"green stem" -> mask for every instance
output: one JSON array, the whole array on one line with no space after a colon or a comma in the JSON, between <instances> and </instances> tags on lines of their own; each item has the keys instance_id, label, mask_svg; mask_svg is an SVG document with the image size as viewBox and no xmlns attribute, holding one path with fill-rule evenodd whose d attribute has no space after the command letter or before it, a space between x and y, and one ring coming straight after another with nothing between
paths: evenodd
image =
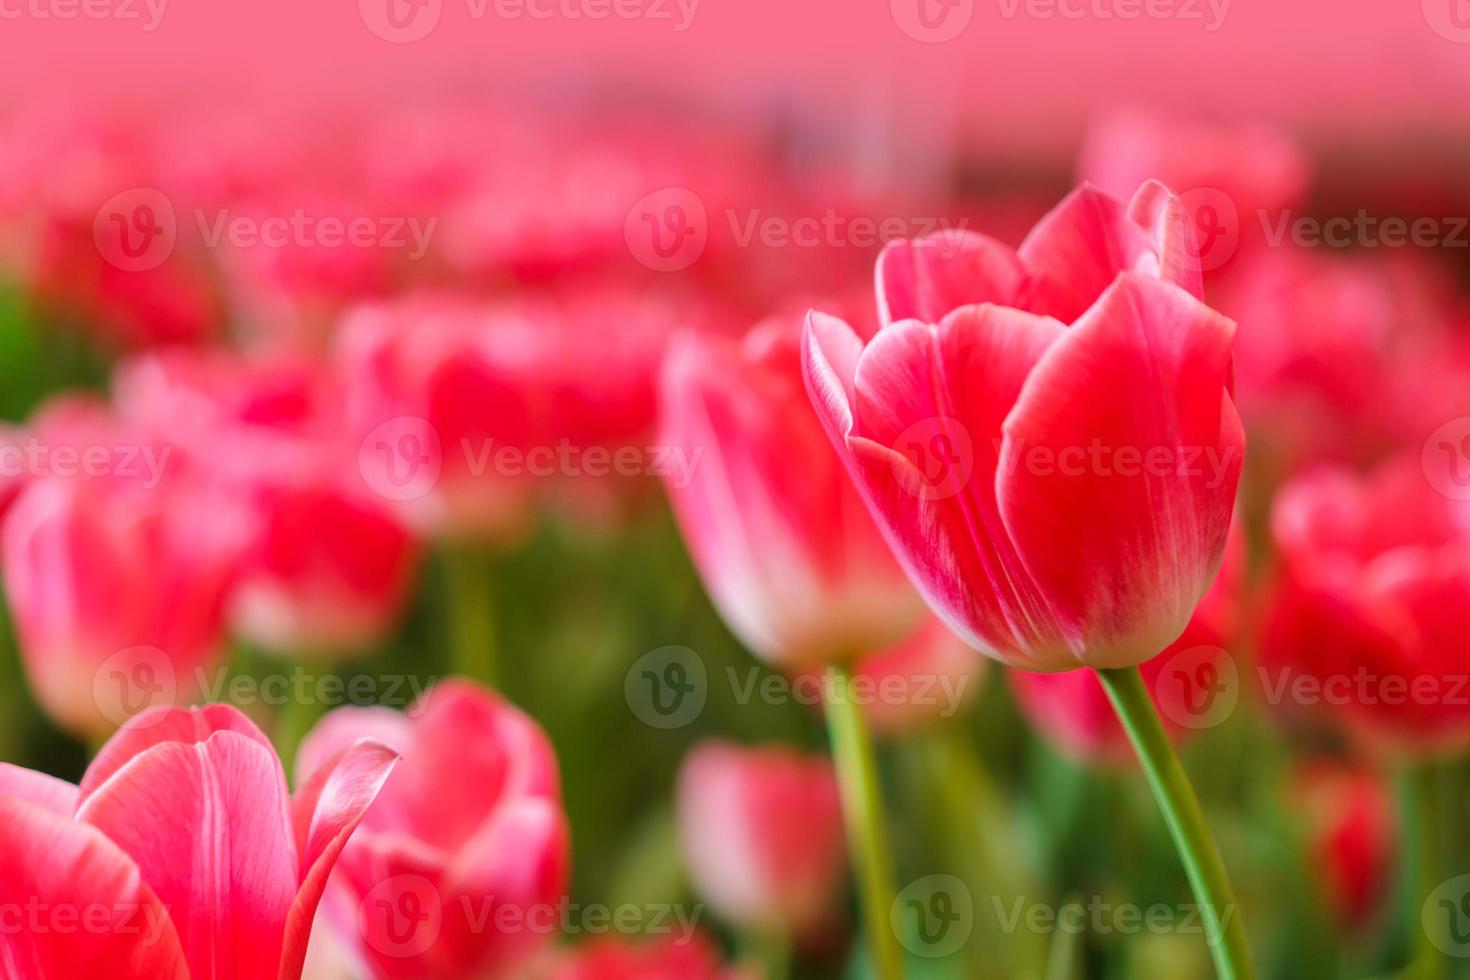
<instances>
[{"instance_id":1,"label":"green stem","mask_svg":"<svg viewBox=\"0 0 1470 980\"><path fill-rule=\"evenodd\" d=\"M889 918L895 895L892 879L892 858L872 743L861 708L854 700L850 672L844 667L831 667L835 684L826 686L829 692L826 707L833 755L840 786L849 846L859 881L861 903L873 964L873 973L877 980L904 980L903 958Z\"/></svg>"},{"instance_id":2,"label":"green stem","mask_svg":"<svg viewBox=\"0 0 1470 980\"><path fill-rule=\"evenodd\" d=\"M499 684L496 655L495 628L491 596L491 565L488 554L473 548L447 549L445 557L450 597L451 648L453 665L456 672L468 678L493 687Z\"/></svg>"},{"instance_id":3,"label":"green stem","mask_svg":"<svg viewBox=\"0 0 1470 980\"><path fill-rule=\"evenodd\" d=\"M1207 825L1194 790L1164 730L1137 667L1096 671L1133 745L1174 842L1206 924L1210 950L1218 975L1224 980L1251 980L1256 976L1238 906L1222 858Z\"/></svg>"},{"instance_id":4,"label":"green stem","mask_svg":"<svg viewBox=\"0 0 1470 980\"><path fill-rule=\"evenodd\" d=\"M744 939L748 950L747 957L757 968L757 975L766 980L786 980L790 977L791 955L791 945L789 936L776 930L751 931Z\"/></svg>"},{"instance_id":5,"label":"green stem","mask_svg":"<svg viewBox=\"0 0 1470 980\"><path fill-rule=\"evenodd\" d=\"M1403 868L1403 912L1409 936L1413 937L1411 963L1401 976L1415 980L1437 980L1444 976L1444 960L1421 924L1421 909L1436 885L1436 863L1439 852L1439 806L1436 771L1432 764L1422 764L1405 769L1401 776L1402 834L1404 845Z\"/></svg>"}]
</instances>

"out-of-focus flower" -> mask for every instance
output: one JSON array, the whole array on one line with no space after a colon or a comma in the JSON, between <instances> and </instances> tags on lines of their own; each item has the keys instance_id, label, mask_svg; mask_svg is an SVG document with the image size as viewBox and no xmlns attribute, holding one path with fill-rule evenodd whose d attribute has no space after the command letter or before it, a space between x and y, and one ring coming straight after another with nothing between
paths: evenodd
<instances>
[{"instance_id":1,"label":"out-of-focus flower","mask_svg":"<svg viewBox=\"0 0 1470 980\"><path fill-rule=\"evenodd\" d=\"M1366 926L1386 893L1395 854L1396 822L1392 798L1382 777L1366 768L1340 762L1314 761L1299 768L1291 787L1291 801L1303 816L1311 857L1319 871L1324 894L1340 925L1347 930Z\"/></svg>"},{"instance_id":2,"label":"out-of-focus flower","mask_svg":"<svg viewBox=\"0 0 1470 980\"><path fill-rule=\"evenodd\" d=\"M706 742L692 749L681 768L677 793L679 834L686 867L698 891L722 917L744 929L785 935L810 933L831 921L844 878L846 850L838 785L829 760L782 747L750 749L726 742Z\"/></svg>"},{"instance_id":3,"label":"out-of-focus flower","mask_svg":"<svg viewBox=\"0 0 1470 980\"><path fill-rule=\"evenodd\" d=\"M665 485L694 562L725 621L754 653L786 668L812 667L884 649L904 638L918 622L923 608L862 504L814 416L802 386L796 331L791 321L780 317L754 329L741 344L715 337L686 335L674 340L662 370L660 444L679 452L690 468L682 479L666 474Z\"/></svg>"},{"instance_id":4,"label":"out-of-focus flower","mask_svg":"<svg viewBox=\"0 0 1470 980\"><path fill-rule=\"evenodd\" d=\"M561 806L556 760L547 738L531 719L487 691L466 682L450 681L437 685L405 714L382 708L343 707L330 712L303 742L296 765L300 774L310 773L344 746L367 736L394 747L404 758L338 864L325 911L338 936L372 977L423 980L465 980L514 975L555 937L569 874L568 830Z\"/></svg>"},{"instance_id":5,"label":"out-of-focus flower","mask_svg":"<svg viewBox=\"0 0 1470 980\"><path fill-rule=\"evenodd\" d=\"M990 662L979 655L936 617L927 616L911 634L888 648L862 657L854 664L852 687L875 734L889 737L900 736L953 717L980 692Z\"/></svg>"},{"instance_id":6,"label":"out-of-focus flower","mask_svg":"<svg viewBox=\"0 0 1470 980\"><path fill-rule=\"evenodd\" d=\"M357 467L358 443L345 437L339 393L321 365L310 359L282 353L249 359L229 353L174 350L143 356L120 368L114 386L118 409L139 424L173 436L198 465L206 467L239 498L252 519L251 540L231 602L231 621L238 632L270 650L321 655L364 648L391 624L404 605L416 566L417 544L387 503L366 488Z\"/></svg>"},{"instance_id":7,"label":"out-of-focus flower","mask_svg":"<svg viewBox=\"0 0 1470 980\"><path fill-rule=\"evenodd\" d=\"M33 456L38 467L5 515L0 561L26 671L40 703L59 724L83 736L104 735L131 714L159 700L189 699L223 647L226 602L245 548L248 522L230 498L139 430L120 425L83 402L54 406L45 425L47 453Z\"/></svg>"},{"instance_id":8,"label":"out-of-focus flower","mask_svg":"<svg viewBox=\"0 0 1470 980\"><path fill-rule=\"evenodd\" d=\"M1007 676L1020 711L1042 736L1073 758L1086 763L1113 766L1136 765L1136 754L1099 680L1091 670L1048 674L1029 671L1010 671ZM1233 526L1221 568L1181 636L1160 655L1140 666L1142 677L1156 703L1160 701L1160 687L1176 656L1185 656L1188 670L1221 670L1231 641L1237 634L1244 590L1245 550L1238 523ZM1159 718L1172 738L1178 740L1193 731L1176 710L1163 710Z\"/></svg>"},{"instance_id":9,"label":"out-of-focus flower","mask_svg":"<svg viewBox=\"0 0 1470 980\"><path fill-rule=\"evenodd\" d=\"M1466 676L1463 638L1470 629L1470 558L1458 505L1435 492L1426 479L1417 453L1393 458L1365 478L1337 468L1322 468L1295 478L1279 492L1272 512L1272 532L1281 563L1268 605L1260 646L1262 697L1286 719L1345 730L1377 751L1418 756L1454 751L1470 743L1470 711L1461 692Z\"/></svg>"},{"instance_id":10,"label":"out-of-focus flower","mask_svg":"<svg viewBox=\"0 0 1470 980\"><path fill-rule=\"evenodd\" d=\"M103 747L78 786L0 763L0 854L6 869L0 895L20 908L106 910L105 927L7 929L0 936L0 957L26 977L69 978L115 977L142 980L227 976L257 980L298 980L319 901L333 865L395 763L396 755L377 742L355 742L324 761L292 798L271 742L238 711L226 705L192 709L158 708L135 717Z\"/></svg>"},{"instance_id":11,"label":"out-of-focus flower","mask_svg":"<svg viewBox=\"0 0 1470 980\"><path fill-rule=\"evenodd\" d=\"M675 936L663 940L633 941L617 938L597 939L562 957L550 970L547 980L757 980L754 976L745 971L738 972L726 966L709 940L697 933L689 937Z\"/></svg>"},{"instance_id":12,"label":"out-of-focus flower","mask_svg":"<svg viewBox=\"0 0 1470 980\"><path fill-rule=\"evenodd\" d=\"M808 387L828 434L904 566L936 612L975 647L1012 665L1042 670L1135 665L1151 658L1179 637L1218 568L1225 545L1244 449L1244 435L1229 392L1234 324L1164 276L1198 285L1168 193L1156 185L1141 191L1131 207L1083 187L1040 223L1017 253L971 235L960 252L945 253L955 240L930 239L888 247L878 266L880 309L892 322L867 343L843 321L816 312L808 320L804 355ZM1069 326L1034 309L1074 319Z\"/></svg>"}]
</instances>

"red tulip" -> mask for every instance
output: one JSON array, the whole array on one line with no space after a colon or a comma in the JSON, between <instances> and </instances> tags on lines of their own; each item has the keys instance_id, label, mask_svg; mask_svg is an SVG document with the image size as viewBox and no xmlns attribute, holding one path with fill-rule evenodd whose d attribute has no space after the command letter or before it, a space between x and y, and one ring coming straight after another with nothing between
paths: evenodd
<instances>
[{"instance_id":1,"label":"red tulip","mask_svg":"<svg viewBox=\"0 0 1470 980\"><path fill-rule=\"evenodd\" d=\"M154 431L167 432L236 494L252 518L252 541L230 604L232 623L241 634L272 651L320 654L363 649L388 628L404 607L417 565L417 544L385 502L365 487L357 467L358 442L344 438L339 395L318 363L285 354L247 360L231 354L173 351L141 357L119 370L114 394L122 411Z\"/></svg>"},{"instance_id":2,"label":"red tulip","mask_svg":"<svg viewBox=\"0 0 1470 980\"><path fill-rule=\"evenodd\" d=\"M868 505L912 578L937 613L976 648L1015 666L1043 670L1137 665L1177 640L1218 568L1225 544L1244 448L1243 433L1229 391L1234 324L1154 272L1190 279L1186 252L1166 220L1150 231L1128 219L1122 204L1083 188L1043 221L1021 247L1019 264L1002 265L995 243L949 258L923 242L887 250L879 265L880 303L893 318L916 314L939 322L896 321L867 343L839 319L813 312L806 331L805 368L813 402ZM1166 216L1175 206L1153 190L1141 192L1133 211ZM988 299L1029 305L1076 318L1072 325L1005 304L955 305Z\"/></svg>"},{"instance_id":3,"label":"red tulip","mask_svg":"<svg viewBox=\"0 0 1470 980\"><path fill-rule=\"evenodd\" d=\"M1369 770L1335 762L1316 762L1302 767L1293 781L1291 802L1303 816L1311 857L1320 870L1323 889L1338 923L1345 929L1357 929L1366 926L1386 893L1395 854L1396 822L1392 797L1383 780Z\"/></svg>"},{"instance_id":4,"label":"red tulip","mask_svg":"<svg viewBox=\"0 0 1470 980\"><path fill-rule=\"evenodd\" d=\"M1319 469L1296 478L1279 491L1272 513L1273 534L1281 564L1261 639L1260 684L1267 703L1290 719L1343 729L1376 750L1418 756L1454 751L1470 743L1470 688L1463 651L1470 620L1470 549L1464 537L1462 506L1433 492L1416 453L1390 460L1365 479L1339 469Z\"/></svg>"},{"instance_id":5,"label":"red tulip","mask_svg":"<svg viewBox=\"0 0 1470 980\"><path fill-rule=\"evenodd\" d=\"M679 835L686 866L697 890L721 916L744 929L785 934L809 933L831 922L845 874L845 845L838 785L829 760L780 747L749 749L725 742L707 742L692 749L681 768L677 793Z\"/></svg>"},{"instance_id":6,"label":"red tulip","mask_svg":"<svg viewBox=\"0 0 1470 980\"><path fill-rule=\"evenodd\" d=\"M343 707L330 712L303 742L297 762L299 773L311 773L342 746L364 737L380 739L405 757L339 862L328 904L329 922L372 977L457 980L513 974L553 940L568 882L569 860L566 822L561 808L556 760L546 736L528 717L490 693L466 682L450 681L439 684L405 715L382 708Z\"/></svg>"},{"instance_id":7,"label":"red tulip","mask_svg":"<svg viewBox=\"0 0 1470 980\"><path fill-rule=\"evenodd\" d=\"M1063 752L1081 762L1109 766L1135 765L1137 756L1103 688L1093 671L1042 673L1027 671L1010 671L1007 676L1020 711L1041 735ZM1238 524L1233 525L1220 571L1180 637L1161 654L1140 666L1141 673L1156 705L1165 704L1159 719L1176 742L1211 720L1207 713L1195 713L1190 702L1179 699L1177 691L1163 691L1160 686L1178 681L1175 670L1197 671L1201 669L1226 670L1227 647L1237 634L1245 573L1245 548Z\"/></svg>"},{"instance_id":8,"label":"red tulip","mask_svg":"<svg viewBox=\"0 0 1470 980\"><path fill-rule=\"evenodd\" d=\"M380 743L353 742L324 763L313 778L289 798L282 768L268 740L237 709L216 705L196 709L159 708L136 717L105 745L77 787L34 772L0 764L0 858L6 870L0 889L4 905L33 917L25 928L0 930L0 960L25 977L143 980L230 976L247 980L298 980L316 909L331 869L397 759Z\"/></svg>"},{"instance_id":9,"label":"red tulip","mask_svg":"<svg viewBox=\"0 0 1470 980\"><path fill-rule=\"evenodd\" d=\"M721 338L685 335L673 343L662 369L661 442L687 463L688 472L665 475L666 488L694 562L727 624L754 653L782 666L810 667L881 649L903 639L918 621L922 607L863 506L821 430L803 391L795 332L790 322L775 318L755 330L739 345Z\"/></svg>"},{"instance_id":10,"label":"red tulip","mask_svg":"<svg viewBox=\"0 0 1470 980\"><path fill-rule=\"evenodd\" d=\"M686 940L674 937L661 941L634 942L618 938L595 940L567 955L551 969L548 980L740 980L748 975L727 969L709 941L697 934Z\"/></svg>"},{"instance_id":11,"label":"red tulip","mask_svg":"<svg viewBox=\"0 0 1470 980\"><path fill-rule=\"evenodd\" d=\"M142 461L140 449L142 441L110 442L102 429L66 445L103 450L111 468L92 476L46 475L23 488L5 516L0 562L26 671L40 703L59 724L83 736L104 735L129 715L157 700L189 699L223 646L225 605L245 546L246 521L229 499L168 456L153 457L154 473Z\"/></svg>"}]
</instances>

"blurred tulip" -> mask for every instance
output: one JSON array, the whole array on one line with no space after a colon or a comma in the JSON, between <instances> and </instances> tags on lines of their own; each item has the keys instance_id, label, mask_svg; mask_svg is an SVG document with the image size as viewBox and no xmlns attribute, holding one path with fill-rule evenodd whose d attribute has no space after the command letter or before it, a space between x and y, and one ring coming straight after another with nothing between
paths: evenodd
<instances>
[{"instance_id":1,"label":"blurred tulip","mask_svg":"<svg viewBox=\"0 0 1470 980\"><path fill-rule=\"evenodd\" d=\"M697 569L727 624L755 654L784 667L812 667L886 648L905 637L919 620L922 607L863 506L821 430L802 388L796 332L791 322L775 318L752 331L740 345L720 338L685 335L674 341L662 369L660 444L680 453L691 469L681 479L666 474L665 486Z\"/></svg>"},{"instance_id":2,"label":"blurred tulip","mask_svg":"<svg viewBox=\"0 0 1470 980\"><path fill-rule=\"evenodd\" d=\"M105 734L130 715L156 701L191 698L220 653L224 637L225 605L246 544L247 522L229 498L167 453L152 456L145 438L122 427L96 427L78 417L76 426L49 446L74 448L81 460L94 459L100 467L92 473L61 471L58 456L52 456L49 470L27 484L5 515L0 560L26 672L41 704L60 725L87 738Z\"/></svg>"},{"instance_id":3,"label":"blurred tulip","mask_svg":"<svg viewBox=\"0 0 1470 980\"><path fill-rule=\"evenodd\" d=\"M691 749L680 771L677 793L679 833L685 864L696 888L720 916L743 929L757 933L784 936L809 934L832 921L845 876L845 844L838 784L829 760L780 747L749 749L727 742L706 742Z\"/></svg>"},{"instance_id":4,"label":"blurred tulip","mask_svg":"<svg viewBox=\"0 0 1470 980\"><path fill-rule=\"evenodd\" d=\"M614 938L595 940L564 956L550 971L548 980L758 980L754 976L725 967L712 945L698 933L689 938L673 937L668 939L637 942Z\"/></svg>"},{"instance_id":5,"label":"blurred tulip","mask_svg":"<svg viewBox=\"0 0 1470 980\"><path fill-rule=\"evenodd\" d=\"M287 354L249 359L227 353L172 351L140 357L119 370L114 387L118 408L141 425L170 434L235 493L252 516L251 541L229 609L233 626L251 641L273 651L317 656L364 649L390 626L404 606L417 566L417 544L385 502L364 486L356 465L357 443L344 438L338 393L318 363Z\"/></svg>"},{"instance_id":6,"label":"blurred tulip","mask_svg":"<svg viewBox=\"0 0 1470 980\"><path fill-rule=\"evenodd\" d=\"M77 787L28 770L0 764L0 858L7 867L0 893L8 905L66 918L0 933L0 959L25 977L150 979L225 976L263 980L299 980L313 919L332 866L397 760L395 754L373 741L355 742L323 762L314 777L289 798L282 768L268 740L237 709L213 705L196 709L158 708L134 718L104 746ZM78 910L105 909L106 927L75 928Z\"/></svg>"},{"instance_id":7,"label":"blurred tulip","mask_svg":"<svg viewBox=\"0 0 1470 980\"><path fill-rule=\"evenodd\" d=\"M1013 256L976 235L963 252L946 257L942 242L927 240L887 249L879 267L880 306L892 319L915 314L930 320L893 322L867 343L840 319L813 312L806 328L805 369L813 403L866 501L911 577L937 613L976 648L1015 666L1039 670L1131 666L1147 661L1179 637L1218 568L1224 548L1244 450L1244 436L1229 391L1234 324L1156 273L1190 279L1191 267L1171 214L1177 208L1158 187L1142 190L1131 210L1156 217L1152 232L1128 218L1123 204L1084 187L1046 218ZM1005 305L970 305L987 299L1031 304L1077 320L1071 325Z\"/></svg>"},{"instance_id":8,"label":"blurred tulip","mask_svg":"<svg viewBox=\"0 0 1470 980\"><path fill-rule=\"evenodd\" d=\"M1465 505L1437 494L1426 479L1418 453L1393 458L1364 479L1337 468L1322 468L1295 478L1278 493L1272 512L1272 530L1281 565L1269 601L1260 647L1260 684L1267 703L1287 719L1346 731L1376 750L1416 758L1461 750L1470 744L1470 704L1463 639L1470 631L1470 549L1459 521Z\"/></svg>"},{"instance_id":9,"label":"blurred tulip","mask_svg":"<svg viewBox=\"0 0 1470 980\"><path fill-rule=\"evenodd\" d=\"M371 977L422 980L476 980L514 975L554 939L560 904L565 901L569 875L568 830L561 806L556 760L547 738L531 719L482 688L459 680L438 684L404 715L384 708L343 707L330 712L304 741L297 759L297 772L309 775L342 747L368 736L399 750L405 760L389 780L350 846L342 853L326 912L338 937Z\"/></svg>"},{"instance_id":10,"label":"blurred tulip","mask_svg":"<svg viewBox=\"0 0 1470 980\"><path fill-rule=\"evenodd\" d=\"M1302 766L1293 780L1291 802L1304 817L1311 857L1320 872L1323 891L1340 927L1347 931L1365 928L1387 893L1395 853L1396 823L1392 798L1383 780L1369 770L1342 763L1319 761Z\"/></svg>"},{"instance_id":11,"label":"blurred tulip","mask_svg":"<svg viewBox=\"0 0 1470 980\"><path fill-rule=\"evenodd\" d=\"M1029 671L1010 671L1007 676L1018 707L1037 732L1069 756L1086 764L1127 767L1136 763L1135 752L1101 684L1091 670L1048 674ZM1226 648L1237 634L1245 582L1245 549L1238 522L1232 526L1221 568L1181 636L1160 655L1141 665L1140 672L1156 705L1162 701L1160 687L1178 657L1185 657L1177 666L1193 671L1204 669L1222 670L1230 655ZM1194 717L1187 702L1168 702L1159 719L1175 742L1190 734Z\"/></svg>"}]
</instances>

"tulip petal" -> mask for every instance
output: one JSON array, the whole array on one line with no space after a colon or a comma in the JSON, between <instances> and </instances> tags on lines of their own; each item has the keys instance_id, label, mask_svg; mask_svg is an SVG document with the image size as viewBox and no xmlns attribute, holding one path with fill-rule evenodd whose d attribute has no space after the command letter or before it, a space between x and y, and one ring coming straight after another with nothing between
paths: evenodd
<instances>
[{"instance_id":1,"label":"tulip petal","mask_svg":"<svg viewBox=\"0 0 1470 980\"><path fill-rule=\"evenodd\" d=\"M331 872L339 856L398 761L397 753L380 743L364 740L342 750L322 764L292 802L301 885L290 908L281 957L280 980L292 980L300 976L316 912Z\"/></svg>"},{"instance_id":2,"label":"tulip petal","mask_svg":"<svg viewBox=\"0 0 1470 980\"><path fill-rule=\"evenodd\" d=\"M1159 259L1162 278L1183 288L1197 298L1203 299L1203 277L1198 244L1195 237L1193 220L1181 201L1168 187L1156 180L1149 180L1140 186L1128 206L1128 217L1152 236Z\"/></svg>"},{"instance_id":3,"label":"tulip petal","mask_svg":"<svg viewBox=\"0 0 1470 980\"><path fill-rule=\"evenodd\" d=\"M305 787L320 768L342 752L365 739L381 743L401 755L413 752L413 735L410 717L404 712L380 706L348 706L333 710L323 717L302 741L295 759L295 785ZM408 829L407 818L390 794L381 793L364 817L363 828L383 831Z\"/></svg>"},{"instance_id":4,"label":"tulip petal","mask_svg":"<svg viewBox=\"0 0 1470 980\"><path fill-rule=\"evenodd\" d=\"M99 830L14 797L0 796L0 906L19 914L19 927L0 928L0 976L30 980L189 980L190 975L167 908L144 882L135 863Z\"/></svg>"},{"instance_id":5,"label":"tulip petal","mask_svg":"<svg viewBox=\"0 0 1470 980\"><path fill-rule=\"evenodd\" d=\"M52 813L70 818L74 814L78 800L78 789L75 785L40 772L5 763L0 763L0 797L10 797L20 799L36 805Z\"/></svg>"},{"instance_id":6,"label":"tulip petal","mask_svg":"<svg viewBox=\"0 0 1470 980\"><path fill-rule=\"evenodd\" d=\"M93 794L112 776L134 758L156 745L171 743L195 744L207 741L215 732L230 731L246 736L274 754L273 745L252 721L232 705L209 704L198 707L154 707L135 716L104 744L82 778L80 788L82 803Z\"/></svg>"},{"instance_id":7,"label":"tulip petal","mask_svg":"<svg viewBox=\"0 0 1470 980\"><path fill-rule=\"evenodd\" d=\"M135 756L83 801L76 817L101 829L137 862L143 874L172 913L193 977L231 976L240 980L276 980L279 972L284 925L297 889L297 859L289 817L284 775L273 751L248 734L223 729L199 743L163 742Z\"/></svg>"},{"instance_id":8,"label":"tulip petal","mask_svg":"<svg viewBox=\"0 0 1470 980\"><path fill-rule=\"evenodd\" d=\"M1061 323L1011 309L985 305L960 308L936 327L909 321L884 329L854 363L840 322L814 314L808 329L807 376L820 415L891 546L935 612L976 647L1002 659L1035 667L1067 645L1007 536L996 506L994 486L999 428L1034 364L1064 332ZM851 365L852 376L839 377L836 365Z\"/></svg>"},{"instance_id":9,"label":"tulip petal","mask_svg":"<svg viewBox=\"0 0 1470 980\"><path fill-rule=\"evenodd\" d=\"M1086 183L1078 187L1036 224L1017 251L1029 274L1024 308L1072 323L1094 303L1121 272L1132 271L1162 275L1176 270L1185 260L1173 254L1167 262L1160 262L1155 228L1146 229L1130 217L1128 205ZM1177 247L1180 239L1171 232L1167 237L1172 249ZM1154 197L1151 193L1138 206L1143 210Z\"/></svg>"},{"instance_id":10,"label":"tulip petal","mask_svg":"<svg viewBox=\"0 0 1470 980\"><path fill-rule=\"evenodd\" d=\"M1005 423L999 490L1000 511L1027 567L1073 635L1082 639L1081 659L1094 668L1134 665L1154 656L1179 636L1216 572L1226 541L1245 444L1240 420L1226 391L1234 324L1177 288L1147 276L1126 274L1041 358Z\"/></svg>"},{"instance_id":11,"label":"tulip petal","mask_svg":"<svg viewBox=\"0 0 1470 980\"><path fill-rule=\"evenodd\" d=\"M910 318L927 323L937 323L947 314L962 306L986 302L1008 305L1017 297L1026 274L1014 250L988 237L964 230L947 230L911 240L895 240L886 245L878 258L875 272L878 312L883 326Z\"/></svg>"}]
</instances>

